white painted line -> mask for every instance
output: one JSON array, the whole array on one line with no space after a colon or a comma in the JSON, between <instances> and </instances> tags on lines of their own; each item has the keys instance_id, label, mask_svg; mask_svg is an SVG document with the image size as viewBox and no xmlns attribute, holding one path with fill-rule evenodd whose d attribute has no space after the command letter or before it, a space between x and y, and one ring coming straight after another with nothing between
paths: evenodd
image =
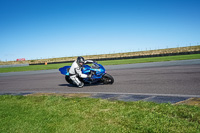
<instances>
[{"instance_id":1,"label":"white painted line","mask_svg":"<svg viewBox=\"0 0 200 133\"><path fill-rule=\"evenodd\" d=\"M157 96L152 96L148 97L140 100L145 101L149 101L147 100L152 99L156 97Z\"/></svg>"}]
</instances>

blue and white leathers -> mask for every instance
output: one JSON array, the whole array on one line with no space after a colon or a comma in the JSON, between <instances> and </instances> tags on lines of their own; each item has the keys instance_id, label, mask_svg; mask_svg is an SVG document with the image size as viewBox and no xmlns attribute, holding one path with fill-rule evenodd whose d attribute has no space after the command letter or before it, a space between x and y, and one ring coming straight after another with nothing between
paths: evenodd
<instances>
[{"instance_id":1,"label":"blue and white leathers","mask_svg":"<svg viewBox=\"0 0 200 133\"><path fill-rule=\"evenodd\" d=\"M65 78L67 82L71 84L76 84L77 86L77 83L80 84L80 82L92 84L90 83L97 83L97 82L105 84L113 84L114 80L114 78L110 75L106 73L105 69L102 65L92 61L89 61L85 63L87 64L88 62L93 64L91 65L82 65L84 66L80 69L75 69L77 68L76 64L73 63L71 67L70 66L66 66L59 69L59 70L61 73L61 74L65 75ZM79 79L79 82L76 78L73 79L70 77L74 75L72 74L76 74L76 71L78 75L75 76ZM87 75L91 75L93 76L89 78Z\"/></svg>"},{"instance_id":2,"label":"blue and white leathers","mask_svg":"<svg viewBox=\"0 0 200 133\"><path fill-rule=\"evenodd\" d=\"M72 65L69 70L70 78L73 82L75 84L79 87L83 87L84 83L83 85L83 82L80 81L78 77L79 76L81 78L87 78L88 76L87 75L82 73L81 68L78 64L77 61L74 61L72 64Z\"/></svg>"}]
</instances>

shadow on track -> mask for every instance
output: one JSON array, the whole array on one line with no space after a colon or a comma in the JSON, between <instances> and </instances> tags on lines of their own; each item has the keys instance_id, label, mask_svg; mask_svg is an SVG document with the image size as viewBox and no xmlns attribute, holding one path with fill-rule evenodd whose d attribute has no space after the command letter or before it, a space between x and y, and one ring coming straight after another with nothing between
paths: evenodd
<instances>
[{"instance_id":1,"label":"shadow on track","mask_svg":"<svg viewBox=\"0 0 200 133\"><path fill-rule=\"evenodd\" d=\"M91 86L95 86L104 85L100 83L96 83L94 84L85 84L84 87ZM68 84L60 84L57 86L63 86L74 87L78 87L76 85Z\"/></svg>"},{"instance_id":2,"label":"shadow on track","mask_svg":"<svg viewBox=\"0 0 200 133\"><path fill-rule=\"evenodd\" d=\"M74 85L70 84L60 84L57 86L63 86L74 87Z\"/></svg>"}]
</instances>

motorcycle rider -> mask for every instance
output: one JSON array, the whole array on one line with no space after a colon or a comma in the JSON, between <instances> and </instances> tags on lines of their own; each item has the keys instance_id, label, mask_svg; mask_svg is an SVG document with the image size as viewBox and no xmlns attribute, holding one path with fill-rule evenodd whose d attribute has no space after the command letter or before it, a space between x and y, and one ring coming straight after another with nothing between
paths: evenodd
<instances>
[{"instance_id":1,"label":"motorcycle rider","mask_svg":"<svg viewBox=\"0 0 200 133\"><path fill-rule=\"evenodd\" d=\"M94 62L91 60L85 60L83 57L79 56L72 64L72 65L69 71L70 77L70 78L73 82L75 84L79 87L80 87L80 88L84 86L84 83L80 81L78 77L84 78L88 78L91 79L92 75L92 74L87 75L82 73L82 68L85 63L90 62Z\"/></svg>"}]
</instances>

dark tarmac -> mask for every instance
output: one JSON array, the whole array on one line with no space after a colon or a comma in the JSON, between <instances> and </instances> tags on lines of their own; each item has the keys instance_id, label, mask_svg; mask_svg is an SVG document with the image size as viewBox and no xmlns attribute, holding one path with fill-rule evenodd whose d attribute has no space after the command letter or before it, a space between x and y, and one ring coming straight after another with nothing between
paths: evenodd
<instances>
[{"instance_id":1,"label":"dark tarmac","mask_svg":"<svg viewBox=\"0 0 200 133\"><path fill-rule=\"evenodd\" d=\"M58 70L51 70L30 72L26 72L4 73L0 74L0 94L24 95L28 94L41 93L77 93L75 94L86 93L91 94L90 98L91 97L96 98L100 98L112 100L133 101L143 100L144 101L151 101L161 103L175 103L195 97L200 99L200 60L187 60L183 61L174 61L154 63L145 63L124 65L106 66L107 72L113 76L115 80L114 85L104 85L100 84L96 85L87 85L82 88L78 88L68 84L65 80L63 75L60 74Z\"/></svg>"}]
</instances>

